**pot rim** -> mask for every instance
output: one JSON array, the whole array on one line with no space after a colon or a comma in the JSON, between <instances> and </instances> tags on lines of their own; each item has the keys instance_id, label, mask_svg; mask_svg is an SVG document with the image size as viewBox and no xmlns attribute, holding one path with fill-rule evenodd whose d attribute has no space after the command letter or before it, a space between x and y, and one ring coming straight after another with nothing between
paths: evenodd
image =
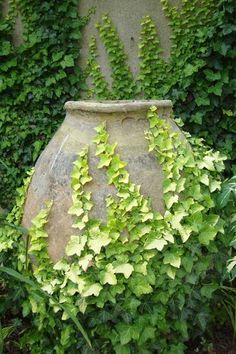
<instances>
[{"instance_id":1,"label":"pot rim","mask_svg":"<svg viewBox=\"0 0 236 354\"><path fill-rule=\"evenodd\" d=\"M77 110L81 111L92 112L101 112L105 113L124 112L132 112L137 111L148 110L151 106L155 106L158 108L173 108L172 100L109 100L107 101L83 100L80 101L69 101L65 103L64 108L69 111Z\"/></svg>"}]
</instances>

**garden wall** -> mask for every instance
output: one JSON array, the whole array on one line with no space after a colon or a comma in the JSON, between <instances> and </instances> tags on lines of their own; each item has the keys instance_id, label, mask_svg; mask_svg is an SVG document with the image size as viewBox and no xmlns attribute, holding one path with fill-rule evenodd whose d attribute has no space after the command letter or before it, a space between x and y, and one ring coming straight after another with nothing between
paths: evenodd
<instances>
[{"instance_id":1,"label":"garden wall","mask_svg":"<svg viewBox=\"0 0 236 354\"><path fill-rule=\"evenodd\" d=\"M117 29L121 40L124 45L132 72L135 76L139 70L138 49L138 41L140 30L140 25L143 17L148 15L151 16L156 24L161 45L163 49L163 55L167 60L170 55L171 43L170 37L171 32L168 20L163 12L161 1L151 0L96 0L81 0L80 2L79 11L80 15L86 15L91 7L95 7L96 9L95 14L92 15L90 20L83 32L83 36L80 63L81 67L85 67L88 56L88 44L92 36L96 36L99 56L98 60L103 73L108 81L110 81L110 74L107 56L106 52L99 38L98 32L95 26L101 19L103 15L107 14L111 17L112 21ZM175 6L179 5L181 0L172 0L171 4Z\"/></svg>"}]
</instances>

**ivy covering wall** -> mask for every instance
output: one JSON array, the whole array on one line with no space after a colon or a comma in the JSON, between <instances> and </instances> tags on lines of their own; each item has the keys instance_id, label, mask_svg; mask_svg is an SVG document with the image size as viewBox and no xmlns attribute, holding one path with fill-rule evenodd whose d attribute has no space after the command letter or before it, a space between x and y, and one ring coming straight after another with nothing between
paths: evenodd
<instances>
[{"instance_id":1,"label":"ivy covering wall","mask_svg":"<svg viewBox=\"0 0 236 354\"><path fill-rule=\"evenodd\" d=\"M96 59L96 71L100 75L94 82L94 97L105 98L109 97L118 99L123 98L123 92L126 98L134 98L143 97L147 99L156 98L170 98L174 104L174 109L177 115L181 116L190 131L205 138L206 142L227 154L228 158L228 170L235 171L236 147L235 103L234 99L236 90L234 69L235 49L234 45L235 27L234 23L235 9L235 3L231 0L221 0L216 2L211 0L202 0L184 1L180 10L170 6L168 0L162 0L164 12L169 19L172 30L172 47L170 61L166 62L161 55L162 51L158 37L158 26L152 20L151 14L143 18L140 27L139 51L140 69L137 79L132 77L125 52L116 29L108 15L104 17L102 22L98 24L100 37L105 46L110 63L112 80L112 89L108 95L107 86ZM96 72L90 66L89 75L93 77ZM98 56L94 45L93 52ZM106 90L102 91L105 84Z\"/></svg>"},{"instance_id":2,"label":"ivy covering wall","mask_svg":"<svg viewBox=\"0 0 236 354\"><path fill-rule=\"evenodd\" d=\"M33 1L29 0L17 1L12 0L9 4L10 8L8 15L4 18L0 12L0 132L1 139L0 144L0 205L7 207L12 203L16 187L22 183L22 178L27 170L34 164L40 152L47 143L64 117L63 104L70 99L78 99L82 83L81 76L81 71L76 64L79 54L79 45L81 37L81 27L86 20L79 17L77 0L73 0L61 2L55 1ZM24 43L17 48L12 43L12 31L16 17L20 11L24 30L23 39Z\"/></svg>"},{"instance_id":3,"label":"ivy covering wall","mask_svg":"<svg viewBox=\"0 0 236 354\"><path fill-rule=\"evenodd\" d=\"M171 59L168 64L162 59L157 27L152 23L151 14L144 18L140 26L140 76L134 80L127 64L127 58L118 34L109 17L105 16L97 27L106 49L109 53L109 59L112 70L113 85L110 91L96 61L96 43L93 43L93 59L90 63L89 73L96 81L94 92L88 97L123 99L138 97L153 98L169 98L173 100L176 113L182 117L190 131L204 137L208 143L221 150L229 156L228 170L235 169L235 111L233 98L235 94L235 79L233 71L233 60L235 53L233 42L235 32L234 17L235 5L233 0L204 0L184 1L181 10L176 10L169 5L167 0L162 0L163 8L170 21L173 33ZM78 99L81 89L85 89L82 72L77 64L82 28L88 18L81 18L78 13L78 0L64 2L46 1L41 2L24 0L10 0L10 10L7 17L0 16L0 133L1 137L0 148L0 205L6 207L14 201L15 187L20 185L24 174L28 168L34 164L40 152L45 146L64 117L63 106L64 102L70 99ZM16 18L20 11L24 30L24 44L18 47L12 45L12 32ZM108 31L112 37L107 37Z\"/></svg>"}]
</instances>

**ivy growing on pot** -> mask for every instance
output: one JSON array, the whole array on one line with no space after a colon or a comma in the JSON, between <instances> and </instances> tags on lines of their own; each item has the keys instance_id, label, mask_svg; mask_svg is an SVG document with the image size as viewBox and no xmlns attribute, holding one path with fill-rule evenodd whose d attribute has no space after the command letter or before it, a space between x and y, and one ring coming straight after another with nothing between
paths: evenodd
<instances>
[{"instance_id":1,"label":"ivy growing on pot","mask_svg":"<svg viewBox=\"0 0 236 354\"><path fill-rule=\"evenodd\" d=\"M71 183L72 191L72 205L68 212L74 217L73 227L75 231L65 249L65 257L53 265L47 254L46 244L47 234L45 228L50 212L50 204L32 221L33 227L29 232L30 240L29 254L34 260L32 275L42 289L57 298L60 304L66 304L75 316L82 312L87 330L91 333L93 349L98 352L132 353L136 351L143 352L184 352L184 344L193 329L206 326L209 301L211 294L217 287L217 277L210 272L215 263L221 264L218 249L224 247L223 236L224 231L222 219L215 212L214 192L221 188L220 174L223 169L223 157L218 153L205 148L201 140L192 138L187 134L188 142L181 138L178 133L172 133L168 124L158 117L155 106L148 113L150 128L147 135L150 151L154 152L163 169L164 175L163 191L166 210L163 215L152 209L151 201L143 196L140 187L131 182L125 163L116 152L116 144L109 144L105 123L96 128L97 134L94 142L97 146L96 153L100 160L97 167L106 170L108 184L113 184L117 191L116 197L108 196L106 201L108 219L106 225L99 220L90 218L89 213L93 206L91 195L84 186L90 182L87 147L83 149L74 163ZM40 336L27 347L33 352L43 344L43 336L47 336L44 326L46 320L48 333L50 326L54 332L58 323L63 323L63 330L57 342L51 340L51 347L58 353L79 348L86 353L86 343L81 336L79 341L70 341L76 330L72 324L65 326L69 320L69 315L51 300L49 304L29 293L23 306L25 315L33 311ZM22 250L17 250L19 260L23 258ZM32 332L25 335L25 344Z\"/></svg>"}]
</instances>

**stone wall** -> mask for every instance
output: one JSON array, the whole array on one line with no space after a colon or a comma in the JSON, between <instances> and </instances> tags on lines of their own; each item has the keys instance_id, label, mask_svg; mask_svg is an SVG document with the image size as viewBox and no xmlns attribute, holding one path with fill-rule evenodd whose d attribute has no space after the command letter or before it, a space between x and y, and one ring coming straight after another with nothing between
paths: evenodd
<instances>
[{"instance_id":1,"label":"stone wall","mask_svg":"<svg viewBox=\"0 0 236 354\"><path fill-rule=\"evenodd\" d=\"M160 0L80 0L79 13L82 15L87 15L90 8L94 6L96 7L96 12L92 16L88 24L84 29L83 34L82 47L80 55L80 63L81 67L85 67L88 56L88 44L91 37L95 35L97 39L98 50L99 54L99 61L103 73L108 81L110 81L110 73L107 55L99 37L97 29L95 27L96 23L100 21L103 15L107 14L111 17L113 22L117 29L122 42L124 44L125 50L128 56L130 66L133 73L136 76L139 70L138 49L138 41L140 30L140 26L143 16L150 15L156 24L161 45L163 49L163 56L167 61L170 55L171 43L170 37L171 32L168 20L164 14ZM179 5L181 0L172 0L171 3L174 7Z\"/></svg>"}]
</instances>

